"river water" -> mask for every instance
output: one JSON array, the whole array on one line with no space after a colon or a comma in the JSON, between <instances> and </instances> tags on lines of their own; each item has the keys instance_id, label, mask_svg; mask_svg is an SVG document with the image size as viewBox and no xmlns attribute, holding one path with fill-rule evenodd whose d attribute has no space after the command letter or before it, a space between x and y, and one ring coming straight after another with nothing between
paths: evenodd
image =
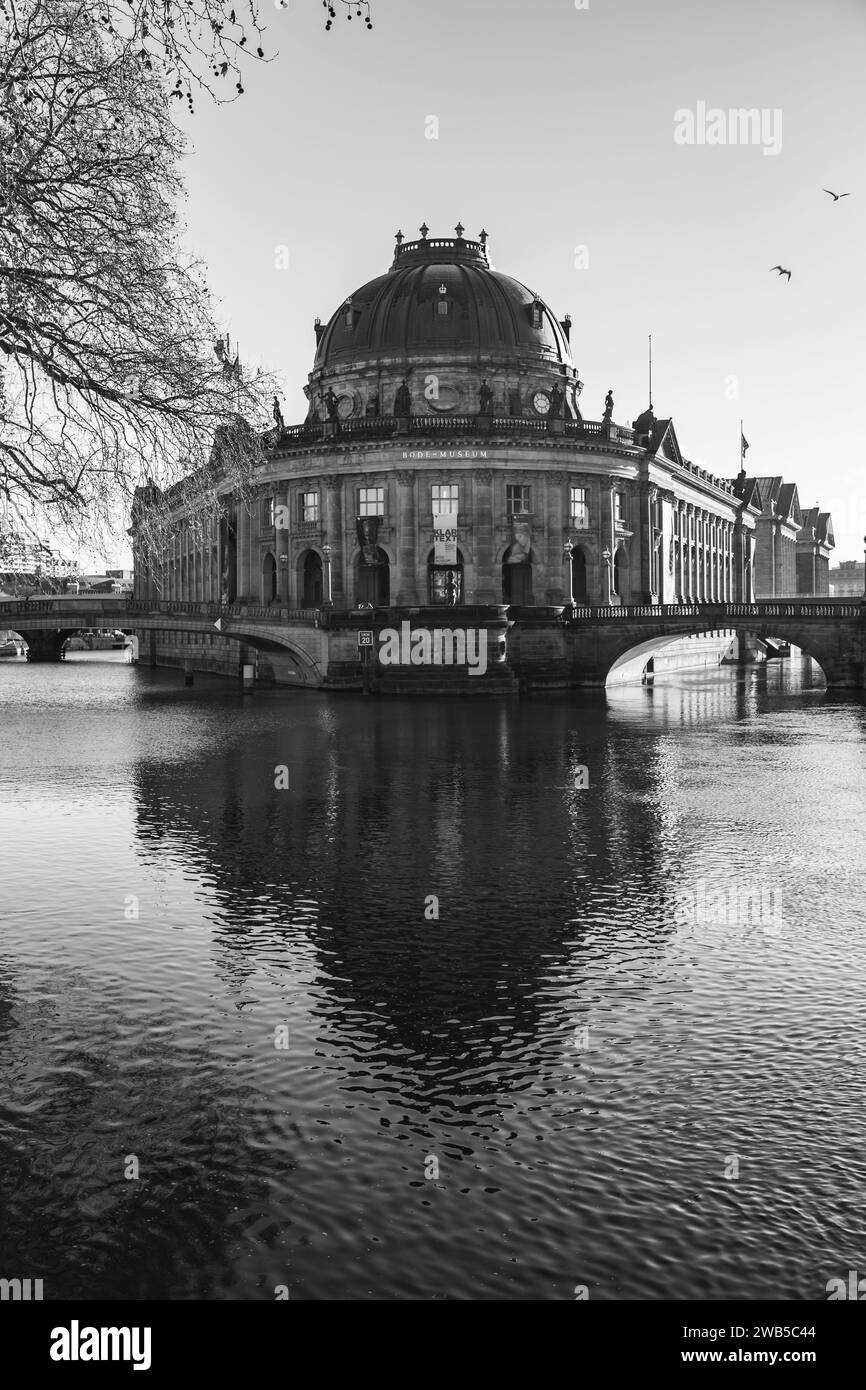
<instances>
[{"instance_id":1,"label":"river water","mask_svg":"<svg viewBox=\"0 0 866 1390\"><path fill-rule=\"evenodd\" d=\"M862 700L829 696L808 665L680 677L656 688L478 703L256 691L202 676L187 690L180 675L83 655L58 666L0 662L0 1277L43 1277L45 1297L212 1299L575 1299L826 1299L826 1281L866 1267L866 959L864 825L866 722Z\"/></svg>"}]
</instances>

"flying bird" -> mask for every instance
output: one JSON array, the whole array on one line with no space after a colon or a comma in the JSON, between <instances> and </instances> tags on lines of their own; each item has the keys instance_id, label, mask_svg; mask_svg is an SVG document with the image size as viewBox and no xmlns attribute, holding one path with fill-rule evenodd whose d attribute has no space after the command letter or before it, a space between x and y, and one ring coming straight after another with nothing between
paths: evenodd
<instances>
[{"instance_id":1,"label":"flying bird","mask_svg":"<svg viewBox=\"0 0 866 1390\"><path fill-rule=\"evenodd\" d=\"M828 189L821 190L827 193L836 201L843 197L850 196L850 193L846 192L844 193L838 194Z\"/></svg>"},{"instance_id":2,"label":"flying bird","mask_svg":"<svg viewBox=\"0 0 866 1390\"><path fill-rule=\"evenodd\" d=\"M771 268L771 272L775 270L781 274L787 276L789 283L791 276L792 272L790 270L784 269L781 265L777 265Z\"/></svg>"}]
</instances>

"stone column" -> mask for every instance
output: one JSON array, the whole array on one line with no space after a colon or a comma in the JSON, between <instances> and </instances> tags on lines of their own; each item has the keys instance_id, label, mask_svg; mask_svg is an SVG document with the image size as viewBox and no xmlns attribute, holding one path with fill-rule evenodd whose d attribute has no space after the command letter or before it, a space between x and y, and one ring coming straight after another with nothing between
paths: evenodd
<instances>
[{"instance_id":1,"label":"stone column","mask_svg":"<svg viewBox=\"0 0 866 1390\"><path fill-rule=\"evenodd\" d=\"M394 602L399 606L410 606L418 603L418 569L423 559L417 552L415 489L415 471L400 469L396 474L398 487L397 506L397 588Z\"/></svg>"},{"instance_id":2,"label":"stone column","mask_svg":"<svg viewBox=\"0 0 866 1390\"><path fill-rule=\"evenodd\" d=\"M685 596L685 568L687 547L686 536L687 521L685 505L681 499L676 502L678 517L678 544L677 567L677 597L681 602Z\"/></svg>"},{"instance_id":3,"label":"stone column","mask_svg":"<svg viewBox=\"0 0 866 1390\"><path fill-rule=\"evenodd\" d=\"M701 508L699 525L700 543L700 559L699 594L701 602L706 602L708 595L708 533L707 512Z\"/></svg>"},{"instance_id":4,"label":"stone column","mask_svg":"<svg viewBox=\"0 0 866 1390\"><path fill-rule=\"evenodd\" d=\"M538 576L539 592L544 592L544 602L552 604L567 603L569 595L563 586L568 582L570 591L570 575L566 581L563 547L565 536L564 494L566 475L559 471L553 471L545 478L545 501L544 510L546 534L546 574Z\"/></svg>"},{"instance_id":5,"label":"stone column","mask_svg":"<svg viewBox=\"0 0 866 1390\"><path fill-rule=\"evenodd\" d=\"M331 546L331 596L334 607L338 609L348 607L345 583L345 540L343 530L343 493L344 479L338 475L327 475L323 480L325 488L325 533L324 540ZM327 585L326 565L323 564L323 598L325 597Z\"/></svg>"},{"instance_id":6,"label":"stone column","mask_svg":"<svg viewBox=\"0 0 866 1390\"><path fill-rule=\"evenodd\" d=\"M609 566L605 567L602 561L602 588L601 603L611 605L621 601L614 593L614 568L617 544L616 539L615 514L615 493L622 489L618 480L614 480L610 484L607 495L606 535L603 548L608 548L610 552Z\"/></svg>"},{"instance_id":7,"label":"stone column","mask_svg":"<svg viewBox=\"0 0 866 1390\"><path fill-rule=\"evenodd\" d=\"M493 474L491 469L475 469L473 475L474 504L473 508L475 568L476 573L474 594L466 593L466 603L497 604L502 602L501 576L494 572L495 506Z\"/></svg>"},{"instance_id":8,"label":"stone column","mask_svg":"<svg viewBox=\"0 0 866 1390\"><path fill-rule=\"evenodd\" d=\"M658 494L657 487L645 483L640 489L639 498L640 513L637 531L637 538L639 545L639 575L640 597L642 602L651 603L658 592L658 585L656 573L656 558L654 546L654 525L655 501Z\"/></svg>"},{"instance_id":9,"label":"stone column","mask_svg":"<svg viewBox=\"0 0 866 1390\"><path fill-rule=\"evenodd\" d=\"M693 547L692 543L693 535L692 504L684 503L684 533L685 539L683 573L683 601L690 601L692 595L693 565Z\"/></svg>"},{"instance_id":10,"label":"stone column","mask_svg":"<svg viewBox=\"0 0 866 1390\"><path fill-rule=\"evenodd\" d=\"M236 560L237 586L237 595L238 599L251 597L249 590L250 557L251 541L251 518L246 506L241 502L238 507L237 518Z\"/></svg>"}]
</instances>

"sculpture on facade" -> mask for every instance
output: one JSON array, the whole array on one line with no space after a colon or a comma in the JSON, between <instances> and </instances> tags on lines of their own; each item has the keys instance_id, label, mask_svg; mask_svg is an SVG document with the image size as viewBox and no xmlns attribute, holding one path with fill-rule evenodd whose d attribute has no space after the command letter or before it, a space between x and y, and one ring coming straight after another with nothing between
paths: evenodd
<instances>
[{"instance_id":1,"label":"sculpture on facade","mask_svg":"<svg viewBox=\"0 0 866 1390\"><path fill-rule=\"evenodd\" d=\"M550 392L550 403L548 415L549 418L558 418L561 416L564 397L564 393L558 382L555 382Z\"/></svg>"},{"instance_id":2,"label":"sculpture on facade","mask_svg":"<svg viewBox=\"0 0 866 1390\"><path fill-rule=\"evenodd\" d=\"M493 392L486 379L483 379L479 390L480 412L482 415L491 414L491 404L493 396Z\"/></svg>"},{"instance_id":3,"label":"sculpture on facade","mask_svg":"<svg viewBox=\"0 0 866 1390\"><path fill-rule=\"evenodd\" d=\"M411 411L411 399L409 390L406 379L404 378L395 395L394 408L394 415L400 417L404 417L409 415Z\"/></svg>"},{"instance_id":4,"label":"sculpture on facade","mask_svg":"<svg viewBox=\"0 0 866 1390\"><path fill-rule=\"evenodd\" d=\"M275 395L273 399L273 417L277 426L279 434L282 435L284 428L284 420L279 403L278 397Z\"/></svg>"},{"instance_id":5,"label":"sculpture on facade","mask_svg":"<svg viewBox=\"0 0 866 1390\"><path fill-rule=\"evenodd\" d=\"M605 399L605 406L603 420L604 422L609 424L612 419L612 415L614 404L612 389L609 389Z\"/></svg>"},{"instance_id":6,"label":"sculpture on facade","mask_svg":"<svg viewBox=\"0 0 866 1390\"><path fill-rule=\"evenodd\" d=\"M326 393L320 393L320 398L326 410L329 421L336 421L339 417L339 402L333 388L329 387Z\"/></svg>"},{"instance_id":7,"label":"sculpture on facade","mask_svg":"<svg viewBox=\"0 0 866 1390\"><path fill-rule=\"evenodd\" d=\"M369 417L379 417L380 413L380 400L379 393L377 390L367 402L366 407L366 415Z\"/></svg>"}]
</instances>

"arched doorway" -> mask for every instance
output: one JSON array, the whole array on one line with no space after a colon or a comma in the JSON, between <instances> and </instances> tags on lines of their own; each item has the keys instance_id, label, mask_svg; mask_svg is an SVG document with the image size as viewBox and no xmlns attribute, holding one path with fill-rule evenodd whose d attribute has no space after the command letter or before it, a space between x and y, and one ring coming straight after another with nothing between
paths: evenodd
<instances>
[{"instance_id":1,"label":"arched doorway","mask_svg":"<svg viewBox=\"0 0 866 1390\"><path fill-rule=\"evenodd\" d=\"M502 594L504 603L525 606L533 605L532 584L532 561L509 563L512 547L508 547L503 557L502 568Z\"/></svg>"},{"instance_id":2,"label":"arched doorway","mask_svg":"<svg viewBox=\"0 0 866 1390\"><path fill-rule=\"evenodd\" d=\"M464 603L463 556L458 548L456 564L435 564L435 551L431 550L428 559L428 601L431 606L456 606Z\"/></svg>"},{"instance_id":3,"label":"arched doorway","mask_svg":"<svg viewBox=\"0 0 866 1390\"><path fill-rule=\"evenodd\" d=\"M587 587L587 570L585 553L581 547L575 547L572 553L572 595L576 601L582 601L586 599L588 594Z\"/></svg>"},{"instance_id":4,"label":"arched doorway","mask_svg":"<svg viewBox=\"0 0 866 1390\"><path fill-rule=\"evenodd\" d=\"M264 557L262 567L262 602L266 604L276 599L277 595L277 569L275 556L269 551Z\"/></svg>"},{"instance_id":5,"label":"arched doorway","mask_svg":"<svg viewBox=\"0 0 866 1390\"><path fill-rule=\"evenodd\" d=\"M387 554L378 546L374 553L376 562L371 564L361 554L356 563L356 604L370 603L377 607L388 606L390 599L390 564Z\"/></svg>"},{"instance_id":6,"label":"arched doorway","mask_svg":"<svg viewBox=\"0 0 866 1390\"><path fill-rule=\"evenodd\" d=\"M323 576L322 559L317 552L311 550L306 552L303 561L301 575L301 598L303 607L313 607L321 605L323 596Z\"/></svg>"},{"instance_id":7,"label":"arched doorway","mask_svg":"<svg viewBox=\"0 0 866 1390\"><path fill-rule=\"evenodd\" d=\"M614 559L613 580L613 592L619 597L621 601L625 601L628 591L628 569L626 556L622 549L617 549Z\"/></svg>"}]
</instances>

